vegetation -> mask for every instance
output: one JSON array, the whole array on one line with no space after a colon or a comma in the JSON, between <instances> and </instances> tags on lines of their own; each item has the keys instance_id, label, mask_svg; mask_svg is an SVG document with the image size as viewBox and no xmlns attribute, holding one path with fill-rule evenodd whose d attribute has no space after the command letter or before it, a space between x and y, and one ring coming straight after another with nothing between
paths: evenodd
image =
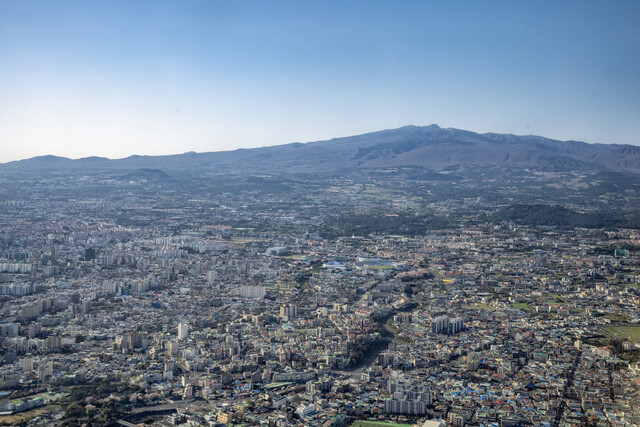
<instances>
[{"instance_id":1,"label":"vegetation","mask_svg":"<svg viewBox=\"0 0 640 427\"><path fill-rule=\"evenodd\" d=\"M511 303L512 307L518 309L525 311L531 311L531 310L527 303Z\"/></svg>"},{"instance_id":2,"label":"vegetation","mask_svg":"<svg viewBox=\"0 0 640 427\"><path fill-rule=\"evenodd\" d=\"M72 387L69 391L69 395L59 400L59 402L65 410L66 416L65 421L65 425L73 425L81 421L96 425L102 425L110 419L121 415L127 412L126 406L129 402L127 398L131 395L143 391L138 387L125 384L113 383L107 381L103 381L95 384ZM96 408L91 411L85 409L85 405L89 402ZM115 400L112 396L118 396Z\"/></svg>"},{"instance_id":3,"label":"vegetation","mask_svg":"<svg viewBox=\"0 0 640 427\"><path fill-rule=\"evenodd\" d=\"M555 294L550 294L548 298L556 303L564 303L565 301L562 297L562 296Z\"/></svg>"},{"instance_id":4,"label":"vegetation","mask_svg":"<svg viewBox=\"0 0 640 427\"><path fill-rule=\"evenodd\" d=\"M614 322L628 322L632 320L632 317L626 314L622 313L608 313L603 316L603 317L608 319Z\"/></svg>"},{"instance_id":5,"label":"vegetation","mask_svg":"<svg viewBox=\"0 0 640 427\"><path fill-rule=\"evenodd\" d=\"M608 346L614 346L615 350L615 355L620 359L630 363L634 363L640 361L640 350L625 350L623 346L623 339L614 339L600 335L595 335L588 337L582 339L585 344L597 347ZM636 336L639 341L640 339L640 327L607 327L606 330L614 335L621 336L623 335L617 329L626 328L636 329L633 331L626 331L626 334Z\"/></svg>"},{"instance_id":6,"label":"vegetation","mask_svg":"<svg viewBox=\"0 0 640 427\"><path fill-rule=\"evenodd\" d=\"M365 363L366 360L374 355L376 355L383 350L386 349L390 340L387 338L380 338L375 340L355 343L356 342L350 342L347 347L349 360L347 367L349 369L356 369Z\"/></svg>"},{"instance_id":7,"label":"vegetation","mask_svg":"<svg viewBox=\"0 0 640 427\"><path fill-rule=\"evenodd\" d=\"M640 251L640 244L626 240L618 240L607 244L599 246L595 248L595 254L610 255L614 255L615 249L625 249L632 253Z\"/></svg>"},{"instance_id":8,"label":"vegetation","mask_svg":"<svg viewBox=\"0 0 640 427\"><path fill-rule=\"evenodd\" d=\"M633 341L640 342L640 326L615 326L611 327L606 327L605 329L612 334L619 336L619 337L629 339Z\"/></svg>"},{"instance_id":9,"label":"vegetation","mask_svg":"<svg viewBox=\"0 0 640 427\"><path fill-rule=\"evenodd\" d=\"M42 407L30 410L9 415L0 416L0 425L24 425L30 420L37 417L42 414L57 409L57 407L53 405Z\"/></svg>"},{"instance_id":10,"label":"vegetation","mask_svg":"<svg viewBox=\"0 0 640 427\"><path fill-rule=\"evenodd\" d=\"M513 221L522 225L541 226L572 227L597 228L607 227L612 228L620 227L629 228L636 228L640 227L640 215L637 214L625 215L620 212L594 213L579 213L558 205L530 204L515 204L496 212L491 218L495 221Z\"/></svg>"},{"instance_id":11,"label":"vegetation","mask_svg":"<svg viewBox=\"0 0 640 427\"><path fill-rule=\"evenodd\" d=\"M626 351L624 350L616 354L620 359L630 363L635 363L640 361L640 351L636 350L630 350Z\"/></svg>"},{"instance_id":12,"label":"vegetation","mask_svg":"<svg viewBox=\"0 0 640 427\"><path fill-rule=\"evenodd\" d=\"M615 343L611 339L602 335L592 335L594 336L583 337L582 340L585 344L597 347L600 347L605 346L612 345Z\"/></svg>"},{"instance_id":13,"label":"vegetation","mask_svg":"<svg viewBox=\"0 0 640 427\"><path fill-rule=\"evenodd\" d=\"M371 234L383 234L413 236L424 234L428 230L443 229L452 227L452 223L446 218L439 216L428 214L416 214L409 212L401 212L401 213L390 215L384 215L375 213L357 214L348 214L340 216L333 216L326 219L320 230L320 236L330 239L354 235L361 236L367 236Z\"/></svg>"}]
</instances>

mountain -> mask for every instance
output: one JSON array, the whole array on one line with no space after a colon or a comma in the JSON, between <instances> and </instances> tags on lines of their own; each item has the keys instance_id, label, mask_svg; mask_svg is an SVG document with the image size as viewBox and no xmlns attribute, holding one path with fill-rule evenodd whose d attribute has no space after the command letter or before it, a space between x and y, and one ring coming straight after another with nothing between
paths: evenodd
<instances>
[{"instance_id":1,"label":"mountain","mask_svg":"<svg viewBox=\"0 0 640 427\"><path fill-rule=\"evenodd\" d=\"M438 171L464 171L470 169L503 169L541 171L625 172L640 173L640 146L593 144L574 141L560 141L537 136L522 136L492 133L479 134L469 131L449 128L445 129L435 125L421 127L410 126L324 141L285 144L277 146L219 152L198 153L190 152L178 155L156 156L135 156L112 160L100 157L92 157L74 160L62 157L46 156L0 164L0 171L32 171L57 169L94 170L150 170L227 173L257 172L282 173L337 172L346 170L400 167L418 167Z\"/></svg>"}]
</instances>

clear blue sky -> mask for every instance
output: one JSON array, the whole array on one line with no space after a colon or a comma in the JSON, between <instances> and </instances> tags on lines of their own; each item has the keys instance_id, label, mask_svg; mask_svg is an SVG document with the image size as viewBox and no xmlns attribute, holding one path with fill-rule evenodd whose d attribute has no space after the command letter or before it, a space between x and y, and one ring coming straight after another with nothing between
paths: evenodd
<instances>
[{"instance_id":1,"label":"clear blue sky","mask_svg":"<svg viewBox=\"0 0 640 427\"><path fill-rule=\"evenodd\" d=\"M147 1L125 0L58 1L0 0L0 162L46 154L77 158L96 154L113 158L137 154L166 154L190 151L212 151L326 139L412 124L419 125L436 124L476 131L532 134L591 142L640 144L640 1L524 1L344 1Z\"/></svg>"}]
</instances>

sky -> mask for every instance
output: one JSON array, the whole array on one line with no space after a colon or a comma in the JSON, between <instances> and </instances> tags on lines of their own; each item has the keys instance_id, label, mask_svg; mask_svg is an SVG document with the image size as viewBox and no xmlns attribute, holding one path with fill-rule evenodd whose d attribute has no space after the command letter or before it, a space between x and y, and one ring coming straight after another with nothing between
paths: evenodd
<instances>
[{"instance_id":1,"label":"sky","mask_svg":"<svg viewBox=\"0 0 640 427\"><path fill-rule=\"evenodd\" d=\"M437 125L475 131L539 135L562 140L640 145L640 1L541 0L339 1L90 0L0 0L0 162L50 154L68 157L150 155L227 150L328 139L409 125Z\"/></svg>"}]
</instances>

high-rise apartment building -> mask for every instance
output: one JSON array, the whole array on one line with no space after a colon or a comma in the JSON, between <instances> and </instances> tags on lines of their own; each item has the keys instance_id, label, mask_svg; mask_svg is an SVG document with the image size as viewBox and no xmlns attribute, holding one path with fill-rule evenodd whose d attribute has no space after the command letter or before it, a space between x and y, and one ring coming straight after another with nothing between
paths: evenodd
<instances>
[{"instance_id":1,"label":"high-rise apartment building","mask_svg":"<svg viewBox=\"0 0 640 427\"><path fill-rule=\"evenodd\" d=\"M187 323L181 322L180 322L178 326L178 339L187 339L188 337L189 331L189 327Z\"/></svg>"}]
</instances>

